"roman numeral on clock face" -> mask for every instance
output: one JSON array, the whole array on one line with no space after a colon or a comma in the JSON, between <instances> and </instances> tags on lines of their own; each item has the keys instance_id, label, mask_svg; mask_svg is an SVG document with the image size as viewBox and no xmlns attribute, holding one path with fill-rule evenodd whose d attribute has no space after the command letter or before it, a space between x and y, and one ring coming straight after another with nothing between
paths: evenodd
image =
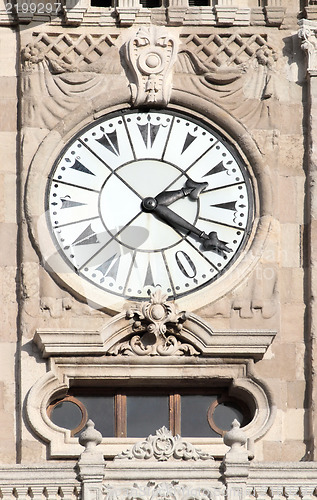
<instances>
[{"instance_id":1,"label":"roman numeral on clock face","mask_svg":"<svg viewBox=\"0 0 317 500\"><path fill-rule=\"evenodd\" d=\"M113 132L106 134L104 133L102 137L96 140L111 152L117 156L119 156L119 148L117 132L113 130ZM104 128L100 127L100 131L104 132Z\"/></svg>"},{"instance_id":2,"label":"roman numeral on clock face","mask_svg":"<svg viewBox=\"0 0 317 500\"><path fill-rule=\"evenodd\" d=\"M164 261L164 256L162 252L157 252L153 253L136 251L134 257L133 265L129 271L129 274L126 289L126 293L131 293L135 296L141 298L148 298L151 293L157 288L161 288L164 293L171 294L173 293L172 283Z\"/></svg>"},{"instance_id":3,"label":"roman numeral on clock face","mask_svg":"<svg viewBox=\"0 0 317 500\"><path fill-rule=\"evenodd\" d=\"M158 159L161 160L169 137L170 130L173 120L171 116L166 116L161 113L152 112L150 113L140 113L132 114L124 118L128 134L134 151L135 157L139 159L146 158Z\"/></svg>"}]
</instances>

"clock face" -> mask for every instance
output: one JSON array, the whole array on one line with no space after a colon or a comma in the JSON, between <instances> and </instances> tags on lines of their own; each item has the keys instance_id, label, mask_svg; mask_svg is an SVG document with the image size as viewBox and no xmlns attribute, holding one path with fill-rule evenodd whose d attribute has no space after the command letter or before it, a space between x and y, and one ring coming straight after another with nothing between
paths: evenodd
<instances>
[{"instance_id":1,"label":"clock face","mask_svg":"<svg viewBox=\"0 0 317 500\"><path fill-rule=\"evenodd\" d=\"M170 298L178 298L195 291L217 280L236 259L246 242L251 228L253 213L252 192L248 173L239 155L228 142L209 126L184 114L169 111L127 111L107 115L78 134L68 145L54 165L48 182L46 200L49 225L57 248L72 270L84 280L104 291L124 298L145 299L158 287Z\"/></svg>"}]
</instances>

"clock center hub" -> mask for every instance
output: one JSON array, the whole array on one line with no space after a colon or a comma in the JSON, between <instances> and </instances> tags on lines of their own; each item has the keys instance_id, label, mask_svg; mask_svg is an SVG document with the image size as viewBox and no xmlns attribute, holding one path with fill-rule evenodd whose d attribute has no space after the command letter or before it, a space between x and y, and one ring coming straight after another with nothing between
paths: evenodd
<instances>
[{"instance_id":1,"label":"clock center hub","mask_svg":"<svg viewBox=\"0 0 317 500\"><path fill-rule=\"evenodd\" d=\"M179 168L166 162L153 159L142 159L125 164L116 169L115 173L107 178L101 190L99 198L99 208L101 219L108 233L113 236L120 246L125 248L125 252L136 250L144 252L153 252L171 248L181 242L184 237L182 231L178 231L156 214L157 206L163 201L156 198L160 192L165 191L170 195L170 191L181 191L186 182L187 178ZM196 223L199 205L197 201L187 199L182 197L172 203L170 207L174 212L178 212L192 224Z\"/></svg>"},{"instance_id":2,"label":"clock center hub","mask_svg":"<svg viewBox=\"0 0 317 500\"><path fill-rule=\"evenodd\" d=\"M147 197L145 198L144 198L141 204L142 209L147 212L150 212L154 210L157 206L157 202L155 198L151 197Z\"/></svg>"}]
</instances>

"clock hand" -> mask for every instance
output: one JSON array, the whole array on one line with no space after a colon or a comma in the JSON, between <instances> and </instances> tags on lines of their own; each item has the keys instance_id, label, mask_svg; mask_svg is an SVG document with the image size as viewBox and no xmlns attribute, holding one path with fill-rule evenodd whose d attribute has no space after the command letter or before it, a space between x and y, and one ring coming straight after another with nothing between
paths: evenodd
<instances>
[{"instance_id":1,"label":"clock hand","mask_svg":"<svg viewBox=\"0 0 317 500\"><path fill-rule=\"evenodd\" d=\"M187 231L189 231L195 234L201 238L205 233L197 228L193 225L174 212L169 208L163 205L157 204L153 210L154 213L160 216L166 222L173 227L177 226Z\"/></svg>"},{"instance_id":2,"label":"clock hand","mask_svg":"<svg viewBox=\"0 0 317 500\"><path fill-rule=\"evenodd\" d=\"M163 191L156 196L156 200L158 204L167 206L176 201L187 196L193 200L197 200L199 196L201 191L203 191L208 185L207 181L202 183L196 182L189 178L188 178L185 184L185 187L175 191Z\"/></svg>"},{"instance_id":3,"label":"clock hand","mask_svg":"<svg viewBox=\"0 0 317 500\"><path fill-rule=\"evenodd\" d=\"M226 252L233 252L223 241L219 240L216 231L211 232L207 235L205 232L200 230L164 205L158 203L157 198L147 197L142 202L142 207L144 211L154 213L171 226L175 228L179 227L196 235L202 240L203 247L207 250L211 250L216 252L220 255L224 257Z\"/></svg>"}]
</instances>

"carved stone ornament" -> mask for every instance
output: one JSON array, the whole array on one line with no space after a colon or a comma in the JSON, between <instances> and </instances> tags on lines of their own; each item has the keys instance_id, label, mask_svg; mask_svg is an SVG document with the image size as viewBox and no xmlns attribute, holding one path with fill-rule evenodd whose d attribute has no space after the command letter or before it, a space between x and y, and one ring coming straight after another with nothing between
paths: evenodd
<instances>
[{"instance_id":1,"label":"carved stone ornament","mask_svg":"<svg viewBox=\"0 0 317 500\"><path fill-rule=\"evenodd\" d=\"M133 331L141 333L141 335L134 335L128 340L114 345L108 352L113 355L124 354L124 355L135 354L141 356L149 355L153 356L157 355L161 356L182 355L186 354L191 355L198 355L199 353L193 346L187 343L183 343L177 336L182 329L185 322L188 316L184 311L178 312L175 304L166 300L167 296L163 295L159 289L152 294L150 300L127 310L126 315L127 319L132 319L133 323L132 325Z\"/></svg>"},{"instance_id":2,"label":"carved stone ornament","mask_svg":"<svg viewBox=\"0 0 317 500\"><path fill-rule=\"evenodd\" d=\"M104 500L160 500L216 500L224 498L224 487L209 487L181 484L177 481L167 482L162 482L150 481L145 485L135 483L130 487L116 487L109 485L104 485L103 488Z\"/></svg>"},{"instance_id":3,"label":"carved stone ornament","mask_svg":"<svg viewBox=\"0 0 317 500\"><path fill-rule=\"evenodd\" d=\"M211 455L196 448L190 443L182 439L179 435L173 436L171 432L164 426L161 429L157 430L155 436L151 435L144 440L137 443L131 448L117 455L114 459L133 459L144 460L155 459L159 461L165 461L171 458L178 460L215 460Z\"/></svg>"},{"instance_id":4,"label":"carved stone ornament","mask_svg":"<svg viewBox=\"0 0 317 500\"><path fill-rule=\"evenodd\" d=\"M317 71L317 24L315 21L311 21L303 19L299 22L300 28L298 34L299 38L302 39L301 48L306 51L308 56L307 67L307 71Z\"/></svg>"},{"instance_id":5,"label":"carved stone ornament","mask_svg":"<svg viewBox=\"0 0 317 500\"><path fill-rule=\"evenodd\" d=\"M175 38L166 32L164 28L153 25L149 27L141 27L136 34L126 43L126 56L128 64L132 74L132 80L130 83L132 98L132 102L134 106L145 105L156 105L165 106L169 103L172 85L172 68L177 56L177 44Z\"/></svg>"}]
</instances>

